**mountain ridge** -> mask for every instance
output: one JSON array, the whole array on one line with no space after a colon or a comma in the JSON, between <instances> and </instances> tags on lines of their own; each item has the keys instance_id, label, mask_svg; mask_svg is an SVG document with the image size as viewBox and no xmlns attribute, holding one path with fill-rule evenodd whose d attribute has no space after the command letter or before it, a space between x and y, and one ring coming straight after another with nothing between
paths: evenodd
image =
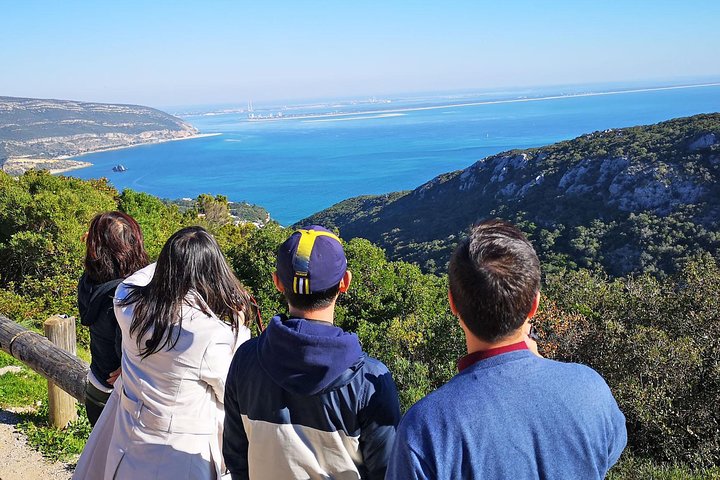
<instances>
[{"instance_id":1,"label":"mountain ridge","mask_svg":"<svg viewBox=\"0 0 720 480\"><path fill-rule=\"evenodd\" d=\"M363 237L382 246L391 258L416 262L429 271L444 267L456 242L470 224L487 217L503 217L521 224L534 242L544 261L558 265L600 267L612 275L673 271L684 258L700 251L715 253L720 249L720 187L720 113L674 119L653 125L604 130L542 147L509 151L483 158L465 169L442 174L411 191L348 199L305 219L297 224L320 223L338 229L344 238Z\"/></svg>"}]
</instances>

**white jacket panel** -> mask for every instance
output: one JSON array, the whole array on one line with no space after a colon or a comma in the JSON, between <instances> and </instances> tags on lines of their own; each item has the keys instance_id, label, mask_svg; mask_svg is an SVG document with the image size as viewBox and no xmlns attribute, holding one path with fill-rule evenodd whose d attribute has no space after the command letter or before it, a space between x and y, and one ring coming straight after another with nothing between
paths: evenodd
<instances>
[{"instance_id":1,"label":"white jacket panel","mask_svg":"<svg viewBox=\"0 0 720 480\"><path fill-rule=\"evenodd\" d=\"M142 358L135 337L131 337L129 331L133 316L133 305L121 306L116 303L128 294L127 285L146 285L153 276L155 265L153 264L134 274L118 287L116 294L115 313L122 332L122 391L118 393L115 423L110 439L104 479L208 479L219 478L224 469L221 452L222 428L224 417L223 400L226 377L235 349L250 336L250 331L242 326L237 338L229 326L214 316L207 316L196 306L185 306L182 310L182 325L176 345ZM189 294L188 303L197 305L197 301Z\"/></svg>"}]
</instances>

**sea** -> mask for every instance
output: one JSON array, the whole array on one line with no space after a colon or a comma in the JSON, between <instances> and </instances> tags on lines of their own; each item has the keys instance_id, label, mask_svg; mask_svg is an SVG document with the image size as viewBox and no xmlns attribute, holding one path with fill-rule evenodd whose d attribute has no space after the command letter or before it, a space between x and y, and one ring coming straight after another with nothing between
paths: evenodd
<instances>
[{"instance_id":1,"label":"sea","mask_svg":"<svg viewBox=\"0 0 720 480\"><path fill-rule=\"evenodd\" d=\"M169 111L197 127L201 133L217 135L89 154L77 158L94 165L65 174L85 179L105 177L119 190L127 188L170 199L195 197L203 193L224 195L233 201L244 201L265 207L276 221L286 226L345 199L356 196L412 189L440 174L465 168L484 157L508 150L541 146L600 130L647 124L700 113L720 112L720 83L698 85L666 86L628 86L608 85L402 95L354 99L322 99L310 102L276 102L180 107ZM117 164L125 165L127 172L112 172Z\"/></svg>"}]
</instances>

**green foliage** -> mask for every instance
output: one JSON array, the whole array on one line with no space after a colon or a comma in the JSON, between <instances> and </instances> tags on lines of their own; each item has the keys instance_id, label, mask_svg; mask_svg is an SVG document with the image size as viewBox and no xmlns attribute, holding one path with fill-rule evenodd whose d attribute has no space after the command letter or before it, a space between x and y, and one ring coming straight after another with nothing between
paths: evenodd
<instances>
[{"instance_id":1,"label":"green foliage","mask_svg":"<svg viewBox=\"0 0 720 480\"><path fill-rule=\"evenodd\" d=\"M81 453L92 429L86 415L84 406L77 404L78 419L63 429L55 429L49 422L47 401L41 404L37 412L25 413L21 414L22 421L19 425L19 429L27 436L29 444L38 450L46 457L53 460L69 461Z\"/></svg>"},{"instance_id":2,"label":"green foliage","mask_svg":"<svg viewBox=\"0 0 720 480\"><path fill-rule=\"evenodd\" d=\"M227 251L231 264L236 274L243 284L249 288L259 305L263 316L267 317L287 310L283 297L276 289L272 280L272 274L275 270L276 251L280 244L291 234L292 230L283 228L274 221L262 228L249 230L244 242L237 243Z\"/></svg>"},{"instance_id":3,"label":"green foliage","mask_svg":"<svg viewBox=\"0 0 720 480\"><path fill-rule=\"evenodd\" d=\"M608 473L607 480L631 480L642 479L665 480L716 480L720 479L720 467L696 468L686 464L667 464L659 463L650 459L644 459L636 457L631 454L626 452L622 456L620 460Z\"/></svg>"},{"instance_id":4,"label":"green foliage","mask_svg":"<svg viewBox=\"0 0 720 480\"><path fill-rule=\"evenodd\" d=\"M388 262L383 251L366 240L354 239L344 245L349 267L354 276L348 293L341 296L336 313L336 322L347 330L356 331L366 351L384 362L392 372L400 392L403 410L409 408L413 403L445 383L454 374L455 362L462 353L464 344L457 320L451 314L447 306L447 285L446 278L423 274L417 266L401 262Z\"/></svg>"},{"instance_id":5,"label":"green foliage","mask_svg":"<svg viewBox=\"0 0 720 480\"><path fill-rule=\"evenodd\" d=\"M545 352L559 359L577 361L594 367L606 379L627 419L630 448L635 454L665 462L679 462L699 466L720 465L720 347L720 301L717 294L720 283L720 268L714 258L706 256L693 260L672 278L659 280L648 275L609 282L586 272L570 272L547 279L546 294L556 303L550 302L552 315L540 314L539 325L546 339Z\"/></svg>"},{"instance_id":6,"label":"green foliage","mask_svg":"<svg viewBox=\"0 0 720 480\"><path fill-rule=\"evenodd\" d=\"M204 221L209 225L216 227L222 226L230 222L231 220L227 197L220 195L213 197L211 195L201 194L197 199L197 207L199 212L203 217Z\"/></svg>"},{"instance_id":7,"label":"green foliage","mask_svg":"<svg viewBox=\"0 0 720 480\"><path fill-rule=\"evenodd\" d=\"M711 134L720 139L720 113L671 120L659 124L598 132L540 148L505 152L480 160L466 169L441 175L410 192L350 198L299 223L318 223L338 228L344 238L366 238L386 249L391 259L416 263L429 272L443 271L457 240L470 225L481 219L499 217L514 221L534 240L541 259L551 271L579 267L604 270L614 276L643 273L661 276L674 271L687 259L701 252L717 254L720 249L720 143L704 148L694 145L697 139Z\"/></svg>"},{"instance_id":8,"label":"green foliage","mask_svg":"<svg viewBox=\"0 0 720 480\"><path fill-rule=\"evenodd\" d=\"M30 370L19 361L4 352L0 351L0 367L13 366L17 366L23 369L18 372L8 372L0 376L0 406L4 408L13 407L26 407L30 405L37 405L42 399L47 397L47 380L41 376Z\"/></svg>"},{"instance_id":9,"label":"green foliage","mask_svg":"<svg viewBox=\"0 0 720 480\"><path fill-rule=\"evenodd\" d=\"M126 189L121 194L119 200L119 208L134 218L141 227L144 238L146 251L151 259L156 259L166 241L171 235L184 226L192 223L193 215L185 217L181 214L176 206L166 204L156 197L147 194Z\"/></svg>"},{"instance_id":10,"label":"green foliage","mask_svg":"<svg viewBox=\"0 0 720 480\"><path fill-rule=\"evenodd\" d=\"M50 175L46 172L29 171L16 180L0 171L0 288L12 281L19 287L27 277L46 278L63 273L80 272L84 250L81 238L93 216L99 211L111 210L115 207L114 198L105 190L96 188L97 183Z\"/></svg>"}]
</instances>

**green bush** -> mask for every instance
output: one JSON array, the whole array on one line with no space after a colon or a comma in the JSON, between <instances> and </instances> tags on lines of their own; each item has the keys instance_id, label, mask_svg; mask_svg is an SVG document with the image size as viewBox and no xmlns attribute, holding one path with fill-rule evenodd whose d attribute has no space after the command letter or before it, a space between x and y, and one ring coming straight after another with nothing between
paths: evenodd
<instances>
[{"instance_id":1,"label":"green bush","mask_svg":"<svg viewBox=\"0 0 720 480\"><path fill-rule=\"evenodd\" d=\"M699 468L695 468L687 464L660 464L650 459L636 457L626 451L622 456L619 462L608 472L607 480L632 480L641 479L664 480L716 480L720 479L720 467Z\"/></svg>"},{"instance_id":2,"label":"green bush","mask_svg":"<svg viewBox=\"0 0 720 480\"><path fill-rule=\"evenodd\" d=\"M582 362L594 368L606 379L627 419L630 449L634 454L664 462L688 463L699 467L720 466L720 305L717 294L720 288L720 268L712 257L703 257L690 262L674 277L661 280L646 276L610 282L584 272L574 272L548 279L546 292L555 301L553 315L541 314L539 324L548 343L542 347L555 358Z\"/></svg>"}]
</instances>

